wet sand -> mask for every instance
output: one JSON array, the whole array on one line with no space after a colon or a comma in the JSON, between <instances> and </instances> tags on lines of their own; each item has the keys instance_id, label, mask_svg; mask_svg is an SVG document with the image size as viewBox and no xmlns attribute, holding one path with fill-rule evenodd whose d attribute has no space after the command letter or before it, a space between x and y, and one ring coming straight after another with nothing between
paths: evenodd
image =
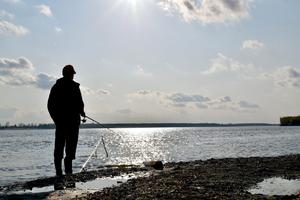
<instances>
[{"instance_id":1,"label":"wet sand","mask_svg":"<svg viewBox=\"0 0 300 200\"><path fill-rule=\"evenodd\" d=\"M211 159L204 161L181 162L175 163L166 163L163 170L155 170L152 175L135 179L131 179L121 185L101 190L91 194L87 193L75 196L69 194L69 198L85 200L92 199L151 199L300 199L296 194L287 196L268 196L257 194L251 194L247 190L267 178L278 177L289 179L300 179L300 154L293 155L274 157L231 158L219 159ZM76 181L83 181L92 180L98 177L113 176L117 176L123 173L129 173L150 170L146 168L133 166L129 167L123 166L111 168L77 174L73 175ZM41 179L21 184L16 184L5 187L0 187L0 191L9 191L22 188L41 187L53 184L54 178ZM48 194L41 194L40 198L37 194L30 199L54 199L57 197L53 192ZM0 199L15 199L8 195L1 195ZM75 190L70 193L75 194Z\"/></svg>"}]
</instances>

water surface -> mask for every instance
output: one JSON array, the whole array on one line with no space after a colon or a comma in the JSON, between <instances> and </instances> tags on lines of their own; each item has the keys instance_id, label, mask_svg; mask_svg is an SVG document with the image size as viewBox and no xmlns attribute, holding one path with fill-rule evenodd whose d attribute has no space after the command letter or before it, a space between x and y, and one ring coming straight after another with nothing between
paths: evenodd
<instances>
[{"instance_id":1,"label":"water surface","mask_svg":"<svg viewBox=\"0 0 300 200\"><path fill-rule=\"evenodd\" d=\"M113 133L103 129L81 129L80 134L77 152L77 157L74 163L74 172L79 171L93 149L101 135L103 135L109 155L107 159L102 145L98 146L97 157L93 158L87 167L89 169L94 169L102 165L117 164L140 164L144 161L155 160L162 160L163 162L178 161L189 161L202 159L232 157L274 156L300 153L300 127L287 127L268 126L264 127L227 127L177 128L135 128L113 129ZM55 130L0 130L0 185L4 185L18 181L26 181L40 177L51 176L55 175L53 161L54 137Z\"/></svg>"}]
</instances>

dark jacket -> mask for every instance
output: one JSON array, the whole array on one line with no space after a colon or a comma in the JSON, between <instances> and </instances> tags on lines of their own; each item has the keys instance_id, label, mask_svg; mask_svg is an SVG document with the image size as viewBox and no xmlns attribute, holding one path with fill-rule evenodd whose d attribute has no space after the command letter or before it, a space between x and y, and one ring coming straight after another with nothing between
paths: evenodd
<instances>
[{"instance_id":1,"label":"dark jacket","mask_svg":"<svg viewBox=\"0 0 300 200\"><path fill-rule=\"evenodd\" d=\"M51 88L50 94L48 100L48 110L52 118L56 125L80 125L80 115L84 115L84 105L79 87L80 84L72 80L63 77L57 80L56 84Z\"/></svg>"}]
</instances>

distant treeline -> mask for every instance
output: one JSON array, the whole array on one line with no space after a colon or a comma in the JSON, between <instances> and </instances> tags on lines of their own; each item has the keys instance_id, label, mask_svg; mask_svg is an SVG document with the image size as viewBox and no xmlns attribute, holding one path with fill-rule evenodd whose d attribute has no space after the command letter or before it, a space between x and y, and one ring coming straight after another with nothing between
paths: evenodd
<instances>
[{"instance_id":1,"label":"distant treeline","mask_svg":"<svg viewBox=\"0 0 300 200\"><path fill-rule=\"evenodd\" d=\"M22 124L17 124L11 125L7 122L5 125L1 125L0 123L0 129L51 129L55 128L55 125L53 124L36 124L32 123L26 124L20 123Z\"/></svg>"},{"instance_id":2,"label":"distant treeline","mask_svg":"<svg viewBox=\"0 0 300 200\"><path fill-rule=\"evenodd\" d=\"M92 123L86 123L80 125L80 128L145 128L158 127L156 128L162 127L166 128L171 127L225 127L244 126L275 126L278 124L258 123L240 123L232 124L206 123L116 123L102 124L102 126ZM6 123L6 125L0 125L0 129L55 129L55 125L51 123L52 124L26 124L10 125Z\"/></svg>"},{"instance_id":3,"label":"distant treeline","mask_svg":"<svg viewBox=\"0 0 300 200\"><path fill-rule=\"evenodd\" d=\"M281 117L280 120L280 125L283 126L300 126L300 116L287 116L285 117Z\"/></svg>"}]
</instances>

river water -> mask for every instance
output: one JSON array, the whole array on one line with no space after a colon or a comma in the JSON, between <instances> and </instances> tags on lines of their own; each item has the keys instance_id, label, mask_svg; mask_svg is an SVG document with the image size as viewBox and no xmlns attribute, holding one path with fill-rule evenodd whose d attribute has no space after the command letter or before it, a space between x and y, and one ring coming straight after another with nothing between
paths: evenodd
<instances>
[{"instance_id":1,"label":"river water","mask_svg":"<svg viewBox=\"0 0 300 200\"><path fill-rule=\"evenodd\" d=\"M274 156L300 153L300 127L258 126L250 127L222 127L180 128L135 128L113 129L113 132L102 129L81 129L77 151L76 159L74 162L74 172L78 172L90 154L100 137L103 135L109 156L107 159L102 145L100 145L97 151L97 157L93 157L87 166L88 170L95 169L100 166L114 164L140 164L144 161L155 160L162 160L163 162L201 160L212 158L237 157L268 156ZM26 181L42 177L52 176L55 174L53 161L54 135L55 130L0 130L0 185L4 185L19 181Z\"/></svg>"}]
</instances>

